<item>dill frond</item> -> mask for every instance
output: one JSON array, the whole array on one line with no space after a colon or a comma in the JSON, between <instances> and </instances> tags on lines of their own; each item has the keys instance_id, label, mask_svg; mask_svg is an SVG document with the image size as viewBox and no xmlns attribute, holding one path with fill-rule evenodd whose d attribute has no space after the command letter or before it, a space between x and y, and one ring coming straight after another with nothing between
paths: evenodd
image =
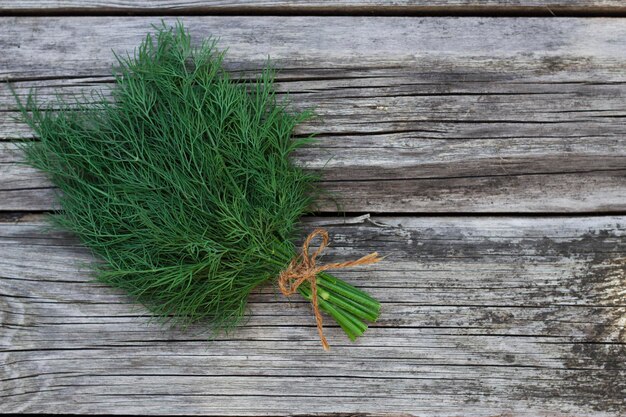
<instances>
[{"instance_id":1,"label":"dill frond","mask_svg":"<svg viewBox=\"0 0 626 417\"><path fill-rule=\"evenodd\" d=\"M273 86L275 74L269 65L253 83L236 82L223 68L224 53L217 50L214 38L193 47L189 33L179 24L173 28L157 27L154 35L148 35L133 55L118 58L111 101L98 94L93 101L79 96L56 112L40 110L33 94L21 108L24 118L41 140L23 145L28 163L46 172L60 191L58 198L63 210L53 216L57 224L75 233L103 262L94 265L98 280L122 289L166 321L185 326L198 321L210 323L215 330L228 330L238 324L244 313L249 292L260 284L277 276L295 254L294 241L297 222L314 201L316 176L292 164L289 155L312 139L292 140L293 127L310 117L311 112L295 113L288 111L285 102L278 101Z\"/></svg>"}]
</instances>

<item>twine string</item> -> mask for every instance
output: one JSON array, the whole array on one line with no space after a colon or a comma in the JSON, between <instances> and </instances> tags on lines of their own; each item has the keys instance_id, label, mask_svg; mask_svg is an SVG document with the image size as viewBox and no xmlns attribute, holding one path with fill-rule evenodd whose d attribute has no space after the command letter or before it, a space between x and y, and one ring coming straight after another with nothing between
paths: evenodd
<instances>
[{"instance_id":1,"label":"twine string","mask_svg":"<svg viewBox=\"0 0 626 417\"><path fill-rule=\"evenodd\" d=\"M371 253L356 260L337 263L330 263L319 266L316 265L317 257L321 254L328 244L329 240L328 232L324 229L318 228L308 235L303 244L301 253L292 259L287 268L282 271L278 278L278 285L281 292L284 296L289 296L297 292L299 286L305 282L309 282L311 289L311 301L321 342L324 350L329 350L329 345L323 333L322 316L320 311L317 293L317 276L320 272L332 269L337 269L361 265L372 264L381 260L377 252ZM317 249L313 254L309 254L309 247L312 240L317 236L321 236L322 241Z\"/></svg>"}]
</instances>

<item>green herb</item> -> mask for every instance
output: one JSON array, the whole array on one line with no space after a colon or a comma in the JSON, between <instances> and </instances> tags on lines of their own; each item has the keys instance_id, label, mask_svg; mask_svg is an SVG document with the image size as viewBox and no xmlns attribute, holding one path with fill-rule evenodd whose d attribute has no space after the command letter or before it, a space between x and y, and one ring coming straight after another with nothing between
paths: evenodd
<instances>
[{"instance_id":1,"label":"green herb","mask_svg":"<svg viewBox=\"0 0 626 417\"><path fill-rule=\"evenodd\" d=\"M223 68L224 53L217 50L215 41L210 39L195 48L186 30L179 24L174 28L158 27L154 36L148 35L133 56L119 57L111 100L96 92L94 100L76 96L71 103L60 101L61 111L54 112L43 110L32 93L20 108L25 119L41 140L23 145L29 163L47 173L60 192L58 197L63 210L53 216L56 223L72 231L105 262L94 265L98 280L123 289L166 321L185 326L203 320L219 331L231 329L242 319L250 291L264 282L275 280L297 254L294 242L298 234L298 220L314 204L316 176L293 165L288 156L296 149L312 141L311 137L295 140L291 137L294 127L311 116L310 112L292 114L276 97L273 86L274 73L269 67L252 83L236 82ZM366 330L365 320L376 321L381 305L367 294L324 272L317 279L320 308L331 315L353 340ZM303 296L311 299L311 286L307 282L298 289Z\"/></svg>"}]
</instances>

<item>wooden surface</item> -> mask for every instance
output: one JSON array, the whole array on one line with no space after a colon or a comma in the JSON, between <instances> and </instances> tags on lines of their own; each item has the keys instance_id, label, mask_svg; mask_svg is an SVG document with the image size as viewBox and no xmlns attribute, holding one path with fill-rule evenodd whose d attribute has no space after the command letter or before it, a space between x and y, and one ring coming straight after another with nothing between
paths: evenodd
<instances>
[{"instance_id":1,"label":"wooden surface","mask_svg":"<svg viewBox=\"0 0 626 417\"><path fill-rule=\"evenodd\" d=\"M314 170L326 167L323 186L332 192L336 201L323 201L319 211L336 212L336 202L348 212L620 212L626 205L626 156L626 48L616 39L626 39L626 23L620 19L435 18L293 17L196 17L183 19L197 37L218 33L232 69L248 74L257 72L269 54L281 72L280 91L289 91L294 108L315 108L319 118L300 127L298 134L317 133L319 144L298 154L298 161ZM112 50L122 53L135 47L155 18L20 18L5 19L0 34L0 67L22 97L34 86L42 97L109 87ZM9 181L0 190L0 209L24 211L53 209L50 185L37 171L19 165L14 144L6 144L2 168ZM0 92L0 139L31 138L31 133L15 120L15 101L5 85Z\"/></svg>"},{"instance_id":2,"label":"wooden surface","mask_svg":"<svg viewBox=\"0 0 626 417\"><path fill-rule=\"evenodd\" d=\"M320 413L407 413L417 415L539 415L620 415L626 412L625 313L626 216L560 218L382 217L374 223L329 226L334 243L324 260L350 259L379 248L387 257L384 263L341 274L382 300L382 319L354 344L335 326L326 326L332 349L328 354L320 348L309 305L299 301L288 302L269 286L252 295L249 321L233 334L210 341L200 329L184 333L149 324L147 314L116 290L89 282L85 264L91 260L86 250L65 233L42 233L42 224L32 220L0 224L0 238L3 304L2 371L4 401L0 403L0 411L98 413L106 410L127 413L257 415ZM337 219L317 219L318 226Z\"/></svg>"},{"instance_id":3,"label":"wooden surface","mask_svg":"<svg viewBox=\"0 0 626 417\"><path fill-rule=\"evenodd\" d=\"M47 229L44 215L55 207L53 188L44 176L22 163L18 142L37 138L14 118L16 108L5 82L0 89L0 412L230 415L237 416L329 415L498 416L623 416L626 412L626 20L621 18L437 17L349 16L355 13L377 14L427 11L429 7L476 11L478 6L516 13L546 6L595 15L623 9L623 1L503 1L487 0L371 2L145 2L0 1L0 13L23 12L39 16L0 17L0 79L9 80L22 98L34 86L42 99L99 88L110 89L112 53L130 51L161 15L226 11L234 16L198 16L181 18L196 37L218 34L230 68L241 78L255 75L269 54L279 71L279 91L289 93L294 108L315 108L319 118L298 128L298 135L316 133L320 142L297 153L296 162L316 171L325 166L322 186L335 197L319 204L324 217L305 218L306 228L325 226L333 239L324 261L348 260L376 250L388 257L380 264L340 272L344 279L366 289L383 302L382 317L354 344L327 320L331 353L321 350L309 304L297 299L285 301L271 285L259 288L251 298L249 321L234 332L211 340L201 326L186 332L159 327L142 308L118 291L90 281L90 253L67 233ZM265 10L279 14L293 9L303 16L235 16ZM371 219L338 216L337 204L350 213L380 213ZM105 16L122 10L155 14L142 17ZM323 11L347 16L327 17L306 15ZM99 15L48 17L46 13Z\"/></svg>"}]
</instances>

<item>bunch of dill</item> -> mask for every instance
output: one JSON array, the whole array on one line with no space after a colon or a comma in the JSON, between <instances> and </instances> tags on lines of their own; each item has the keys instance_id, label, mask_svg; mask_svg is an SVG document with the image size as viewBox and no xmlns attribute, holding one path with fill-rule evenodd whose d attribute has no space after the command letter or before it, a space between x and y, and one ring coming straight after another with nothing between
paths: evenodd
<instances>
[{"instance_id":1,"label":"bunch of dill","mask_svg":"<svg viewBox=\"0 0 626 417\"><path fill-rule=\"evenodd\" d=\"M292 129L311 113L292 114L277 99L273 88L274 72L268 68L252 83L236 82L223 68L224 53L217 50L214 39L193 47L187 31L179 23L175 28L157 27L155 35L148 35L132 56L119 57L111 101L98 92L95 100L76 96L72 103L62 102L60 112L43 111L32 93L21 107L24 118L41 140L24 144L27 162L47 173L60 191L58 198L63 209L53 217L57 224L72 231L105 262L95 265L98 280L124 290L159 316L183 326L199 321L209 322L215 330L229 330L242 319L249 293L260 284L276 278L296 254L294 242L299 218L312 206L317 177L293 165L288 156L312 138L293 140ZM331 314L352 340L367 328L363 321L377 319L380 305L368 295L323 272L318 280L323 310ZM310 287L302 285L299 292L310 299Z\"/></svg>"}]
</instances>

